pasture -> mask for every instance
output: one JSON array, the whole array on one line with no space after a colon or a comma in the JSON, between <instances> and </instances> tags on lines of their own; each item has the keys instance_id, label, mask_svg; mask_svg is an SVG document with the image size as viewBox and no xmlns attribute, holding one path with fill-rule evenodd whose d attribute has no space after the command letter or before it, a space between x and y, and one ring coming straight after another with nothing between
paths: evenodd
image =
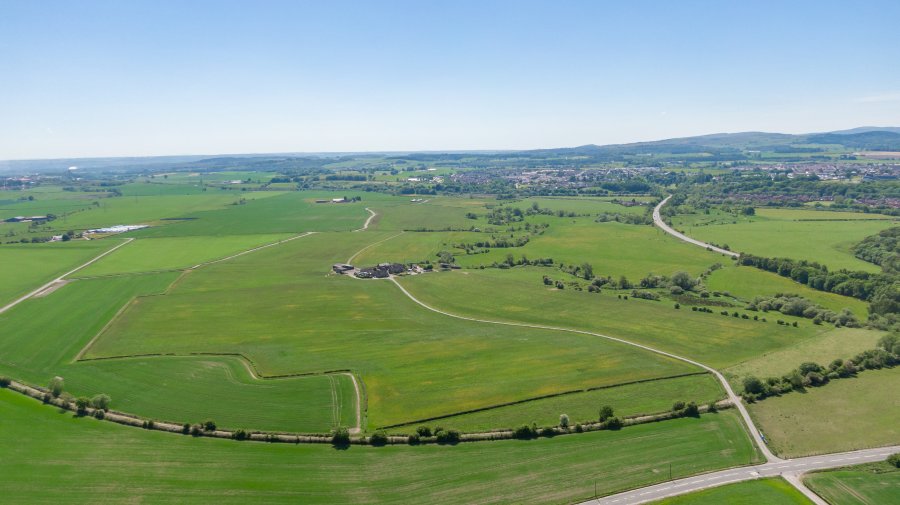
<instances>
[{"instance_id":1,"label":"pasture","mask_svg":"<svg viewBox=\"0 0 900 505\"><path fill-rule=\"evenodd\" d=\"M601 495L666 480L670 462L674 478L744 464L757 458L736 416L730 412L600 432L528 441L509 441L441 446L354 447L341 451L325 445L270 444L201 438L140 430L62 413L37 401L0 389L1 446L6 449L0 463L0 471L4 476L4 500L16 503L82 503L140 501L182 503L408 503L410 498L436 504L477 503L569 503L593 497L595 481Z\"/></svg>"},{"instance_id":2,"label":"pasture","mask_svg":"<svg viewBox=\"0 0 900 505\"><path fill-rule=\"evenodd\" d=\"M900 398L896 393L900 388L900 367L862 372L855 378L836 380L823 387L808 389L806 393L791 393L781 397L772 397L749 406L749 410L760 429L771 442L770 448L782 457L795 457L895 444L900 438L900 428L897 423L897 413L900 409Z\"/></svg>"},{"instance_id":3,"label":"pasture","mask_svg":"<svg viewBox=\"0 0 900 505\"><path fill-rule=\"evenodd\" d=\"M851 247L863 239L895 224L893 218L881 215L845 212L760 208L754 217L739 217L721 213L680 215L673 218L672 223L675 228L694 238L719 245L728 245L732 250L770 257L784 257L818 262L836 270L842 268L875 272L881 270L878 266L855 258L850 251Z\"/></svg>"},{"instance_id":4,"label":"pasture","mask_svg":"<svg viewBox=\"0 0 900 505\"><path fill-rule=\"evenodd\" d=\"M895 503L900 495L900 470L886 462L880 462L871 464L852 466L828 471L814 472L806 475L804 479L805 484L822 497L831 505L862 505Z\"/></svg>"}]
</instances>

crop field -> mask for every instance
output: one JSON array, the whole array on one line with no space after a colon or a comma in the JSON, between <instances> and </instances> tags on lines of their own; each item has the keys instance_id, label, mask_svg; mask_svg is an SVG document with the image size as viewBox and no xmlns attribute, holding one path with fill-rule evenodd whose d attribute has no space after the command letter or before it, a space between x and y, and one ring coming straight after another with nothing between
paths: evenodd
<instances>
[{"instance_id":1,"label":"crop field","mask_svg":"<svg viewBox=\"0 0 900 505\"><path fill-rule=\"evenodd\" d=\"M886 462L880 462L864 465L852 466L834 470L810 473L805 476L804 481L811 489L826 500L830 505L855 505L886 504L895 503L900 495L900 470Z\"/></svg>"},{"instance_id":2,"label":"crop field","mask_svg":"<svg viewBox=\"0 0 900 505\"><path fill-rule=\"evenodd\" d=\"M724 292L749 303L755 296L772 296L778 293L798 295L808 299L821 306L838 313L845 308L850 309L858 319L864 320L868 313L867 303L858 299L813 289L785 277L752 267L729 266L715 271L707 278L707 284L710 290Z\"/></svg>"},{"instance_id":3,"label":"crop field","mask_svg":"<svg viewBox=\"0 0 900 505\"><path fill-rule=\"evenodd\" d=\"M189 268L201 263L219 259L253 248L283 240L292 236L291 234L255 235L211 236L199 238L187 237L142 238L134 241L112 253L101 261L78 272L76 277L83 277Z\"/></svg>"},{"instance_id":4,"label":"crop field","mask_svg":"<svg viewBox=\"0 0 900 505\"><path fill-rule=\"evenodd\" d=\"M46 244L5 244L0 247L0 306L31 291L57 277L81 265L105 251L121 243L117 241L72 241Z\"/></svg>"},{"instance_id":5,"label":"crop field","mask_svg":"<svg viewBox=\"0 0 900 505\"><path fill-rule=\"evenodd\" d=\"M241 353L251 359L265 376L344 369L358 370L367 387L370 424L387 425L488 406L515 399L696 371L694 367L616 343L584 335L466 322L423 310L408 299L391 282L363 281L326 274L332 262L340 261L374 237L364 234L322 234L310 236L192 272L165 296L142 298L115 320L86 353L88 358L166 353ZM352 355L340 350L354 348Z\"/></svg>"},{"instance_id":6,"label":"crop field","mask_svg":"<svg viewBox=\"0 0 900 505\"><path fill-rule=\"evenodd\" d=\"M512 429L525 424L535 423L539 426L552 426L558 423L561 414L569 415L571 425L581 422L596 422L600 407L607 405L613 407L616 415L625 417L634 415L658 413L670 410L675 400L704 404L724 398L724 393L718 382L709 374L701 374L612 387L536 400L474 413L455 416L435 421L431 424L450 426L463 431L487 431L503 427ZM391 430L399 433L409 433L415 429L416 425Z\"/></svg>"},{"instance_id":7,"label":"crop field","mask_svg":"<svg viewBox=\"0 0 900 505\"><path fill-rule=\"evenodd\" d=\"M888 369L861 372L857 378L836 380L824 387L808 389L806 393L792 393L779 397L768 398L750 406L750 413L771 442L770 447L783 457L794 457L894 444L900 439L900 427L897 423L897 413L900 409L900 397L896 393L900 388L900 367Z\"/></svg>"},{"instance_id":8,"label":"crop field","mask_svg":"<svg viewBox=\"0 0 900 505\"><path fill-rule=\"evenodd\" d=\"M727 214L715 213L711 215L699 214L677 216L671 221L675 228L696 239L720 245L727 244L732 250L770 257L783 257L816 261L833 269L841 268L879 272L879 266L855 258L849 248L863 239L895 224L894 220L888 216L847 212L832 212L805 210L771 209L757 209L757 216L740 218Z\"/></svg>"},{"instance_id":9,"label":"crop field","mask_svg":"<svg viewBox=\"0 0 900 505\"><path fill-rule=\"evenodd\" d=\"M606 494L667 479L670 462L674 478L747 463L756 457L737 417L731 412L580 435L536 440L414 447L355 447L340 451L324 445L269 444L208 439L139 430L62 413L33 400L0 389L1 446L5 448L0 470L4 477L4 499L16 503L82 503L139 501L183 503L298 503L406 503L412 497L430 503L568 503L593 497L595 480L600 494Z\"/></svg>"},{"instance_id":10,"label":"crop field","mask_svg":"<svg viewBox=\"0 0 900 505\"><path fill-rule=\"evenodd\" d=\"M732 505L755 505L759 504L774 505L809 505L813 503L798 490L786 481L780 478L768 478L757 480L737 483L705 490L654 502L653 505L717 505L725 503Z\"/></svg>"},{"instance_id":11,"label":"crop field","mask_svg":"<svg viewBox=\"0 0 900 505\"><path fill-rule=\"evenodd\" d=\"M558 275L558 271L537 267L517 268L507 270L488 269L447 272L404 279L399 281L418 298L434 307L456 314L503 321L521 321L537 324L581 329L623 338L701 360L715 366L730 366L758 355L803 341L820 334L834 331L834 327L816 326L804 319L797 328L778 325L771 321L767 323L673 308L672 302L631 299L620 299L613 289L599 294L567 289L559 290L544 286L541 280L543 274ZM489 295L492 304L477 303Z\"/></svg>"}]
</instances>

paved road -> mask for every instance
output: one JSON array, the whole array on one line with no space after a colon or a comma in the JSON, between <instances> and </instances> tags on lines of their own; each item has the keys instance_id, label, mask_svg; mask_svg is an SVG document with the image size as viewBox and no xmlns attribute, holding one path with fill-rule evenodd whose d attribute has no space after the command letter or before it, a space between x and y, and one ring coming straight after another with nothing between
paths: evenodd
<instances>
[{"instance_id":1,"label":"paved road","mask_svg":"<svg viewBox=\"0 0 900 505\"><path fill-rule=\"evenodd\" d=\"M707 249L734 257L738 257L740 255L732 251L729 251L689 237L675 230L663 221L660 215L660 210L673 196L669 195L654 208L653 215L654 224L667 233L681 240Z\"/></svg>"},{"instance_id":2,"label":"paved road","mask_svg":"<svg viewBox=\"0 0 900 505\"><path fill-rule=\"evenodd\" d=\"M451 317L475 322L558 331L570 332L594 336L626 344L697 366L713 374L724 388L731 403L737 408L745 423L751 436L769 463L783 461L774 455L768 448L760 433L739 397L735 393L723 375L713 368L694 360L641 344L619 338L598 333L575 329L534 324L488 320L462 316L443 311L430 306L416 298L399 283L394 277L389 278L406 296L419 305L434 312Z\"/></svg>"},{"instance_id":3,"label":"paved road","mask_svg":"<svg viewBox=\"0 0 900 505\"><path fill-rule=\"evenodd\" d=\"M784 476L790 480L797 479L798 475L813 470L827 469L885 460L889 455L900 451L900 445L882 448L862 450L844 453L839 453L772 462L759 465L709 473L663 483L584 502L579 505L636 505L695 491L737 482L757 479L763 477Z\"/></svg>"}]
</instances>

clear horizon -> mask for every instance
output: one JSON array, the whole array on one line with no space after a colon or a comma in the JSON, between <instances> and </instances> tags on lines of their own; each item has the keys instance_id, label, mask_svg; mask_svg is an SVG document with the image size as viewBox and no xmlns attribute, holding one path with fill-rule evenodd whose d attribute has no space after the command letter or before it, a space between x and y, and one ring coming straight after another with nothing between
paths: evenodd
<instances>
[{"instance_id":1,"label":"clear horizon","mask_svg":"<svg viewBox=\"0 0 900 505\"><path fill-rule=\"evenodd\" d=\"M900 5L888 1L851 2L759 2L749 5L649 2L601 5L594 2L463 2L444 6L395 1L388 4L267 2L262 10L250 2L126 3L93 1L76 4L7 2L0 17L0 66L7 77L0 85L0 160L264 153L515 150L625 143L726 132L812 133L866 126L898 126L900 115L900 68L889 63L900 59L892 28L900 17Z\"/></svg>"}]
</instances>

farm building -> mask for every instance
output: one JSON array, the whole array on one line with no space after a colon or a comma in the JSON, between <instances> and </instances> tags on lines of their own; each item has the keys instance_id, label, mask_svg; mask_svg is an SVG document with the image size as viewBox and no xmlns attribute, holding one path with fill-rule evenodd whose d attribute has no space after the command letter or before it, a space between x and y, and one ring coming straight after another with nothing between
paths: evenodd
<instances>
[{"instance_id":1,"label":"farm building","mask_svg":"<svg viewBox=\"0 0 900 505\"><path fill-rule=\"evenodd\" d=\"M335 273L343 274L347 272L351 271L355 268L351 265L349 264L345 264L339 263L338 264L334 264L332 268Z\"/></svg>"}]
</instances>

